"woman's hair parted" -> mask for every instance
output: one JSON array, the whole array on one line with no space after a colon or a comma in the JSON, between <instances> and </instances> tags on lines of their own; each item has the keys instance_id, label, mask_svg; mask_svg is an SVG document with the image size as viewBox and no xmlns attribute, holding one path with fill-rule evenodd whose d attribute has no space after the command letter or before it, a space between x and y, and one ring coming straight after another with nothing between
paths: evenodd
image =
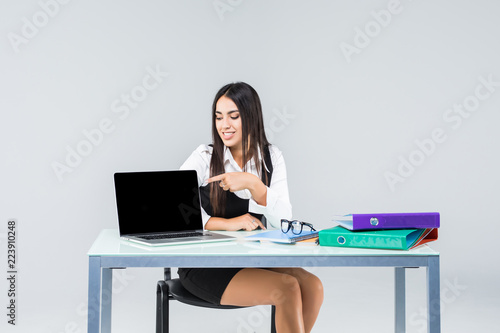
<instances>
[{"instance_id":1,"label":"woman's hair parted","mask_svg":"<svg viewBox=\"0 0 500 333\"><path fill-rule=\"evenodd\" d=\"M216 93L212 107L212 126L213 152L210 167L210 175L211 177L224 173L224 144L220 137L216 127L216 105L219 99L224 96L232 100L237 107L241 118L242 128L243 163L245 167L247 161L254 157L258 173L264 172L261 168L261 161L258 160L259 156L258 151L264 154L264 148L269 145L265 133L261 104L260 99L255 89L246 83L240 82L227 84ZM217 182L211 182L211 195L210 199L214 216L223 216L225 212L225 204L226 192L224 192Z\"/></svg>"}]
</instances>

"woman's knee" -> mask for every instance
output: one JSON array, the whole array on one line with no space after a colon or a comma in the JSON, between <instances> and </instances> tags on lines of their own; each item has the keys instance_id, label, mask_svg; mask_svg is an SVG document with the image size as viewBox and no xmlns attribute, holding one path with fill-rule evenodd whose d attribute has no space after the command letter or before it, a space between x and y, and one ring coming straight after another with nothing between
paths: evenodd
<instances>
[{"instance_id":1,"label":"woman's knee","mask_svg":"<svg viewBox=\"0 0 500 333\"><path fill-rule=\"evenodd\" d=\"M282 274L280 281L276 284L275 288L272 293L272 298L276 306L287 303L300 303L302 295L301 294L301 287L298 279L292 275L286 274Z\"/></svg>"},{"instance_id":2,"label":"woman's knee","mask_svg":"<svg viewBox=\"0 0 500 333\"><path fill-rule=\"evenodd\" d=\"M308 295L302 295L309 298L313 297L320 302L322 302L324 296L324 292L323 285L321 281L317 276L305 269L301 268L288 268L283 270L280 269L283 275L282 278L283 281L289 281L298 282L301 292Z\"/></svg>"},{"instance_id":3,"label":"woman's knee","mask_svg":"<svg viewBox=\"0 0 500 333\"><path fill-rule=\"evenodd\" d=\"M303 291L308 293L313 297L319 301L317 302L322 302L324 297L324 290L322 282L317 276L305 270L304 269L301 273L303 277L302 283L301 287Z\"/></svg>"},{"instance_id":4,"label":"woman's knee","mask_svg":"<svg viewBox=\"0 0 500 333\"><path fill-rule=\"evenodd\" d=\"M322 282L316 275L312 275L311 280L310 278L311 287L317 299L322 303L324 296L324 288Z\"/></svg>"}]
</instances>

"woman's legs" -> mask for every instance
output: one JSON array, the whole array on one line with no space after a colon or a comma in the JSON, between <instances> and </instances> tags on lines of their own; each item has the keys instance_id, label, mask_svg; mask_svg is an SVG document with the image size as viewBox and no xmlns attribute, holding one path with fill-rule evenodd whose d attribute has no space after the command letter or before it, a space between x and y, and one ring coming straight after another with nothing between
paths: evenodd
<instances>
[{"instance_id":1,"label":"woman's legs","mask_svg":"<svg viewBox=\"0 0 500 333\"><path fill-rule=\"evenodd\" d=\"M298 268L268 269L246 268L236 274L227 287L221 299L221 304L248 306L270 304L277 306L275 319L277 332L309 332L314 324L322 302L323 296L322 285L318 278L306 271Z\"/></svg>"},{"instance_id":2,"label":"woman's legs","mask_svg":"<svg viewBox=\"0 0 500 333\"><path fill-rule=\"evenodd\" d=\"M299 283L302 297L302 309L305 332L309 332L311 331L318 316L323 301L324 295L322 282L318 277L304 269L300 268L270 268L270 270L295 277Z\"/></svg>"}]
</instances>

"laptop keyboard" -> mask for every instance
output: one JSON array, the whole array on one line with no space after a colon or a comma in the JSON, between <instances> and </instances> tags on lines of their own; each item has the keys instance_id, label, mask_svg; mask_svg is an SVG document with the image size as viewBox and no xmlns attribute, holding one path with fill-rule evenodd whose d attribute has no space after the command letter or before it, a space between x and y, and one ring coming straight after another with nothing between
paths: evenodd
<instances>
[{"instance_id":1,"label":"laptop keyboard","mask_svg":"<svg viewBox=\"0 0 500 333\"><path fill-rule=\"evenodd\" d=\"M205 234L202 232L183 232L185 233L166 234L148 235L138 237L144 239L148 240L159 239L178 238L185 237L202 236L206 236L210 234Z\"/></svg>"}]
</instances>

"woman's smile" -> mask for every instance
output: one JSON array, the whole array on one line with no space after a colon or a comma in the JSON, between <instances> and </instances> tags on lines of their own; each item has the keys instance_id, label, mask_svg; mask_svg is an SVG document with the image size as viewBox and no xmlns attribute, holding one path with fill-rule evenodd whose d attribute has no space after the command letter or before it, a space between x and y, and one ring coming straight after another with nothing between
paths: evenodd
<instances>
[{"instance_id":1,"label":"woman's smile","mask_svg":"<svg viewBox=\"0 0 500 333\"><path fill-rule=\"evenodd\" d=\"M224 131L222 132L223 136L223 139L226 140L230 140L235 135L235 131Z\"/></svg>"}]
</instances>

